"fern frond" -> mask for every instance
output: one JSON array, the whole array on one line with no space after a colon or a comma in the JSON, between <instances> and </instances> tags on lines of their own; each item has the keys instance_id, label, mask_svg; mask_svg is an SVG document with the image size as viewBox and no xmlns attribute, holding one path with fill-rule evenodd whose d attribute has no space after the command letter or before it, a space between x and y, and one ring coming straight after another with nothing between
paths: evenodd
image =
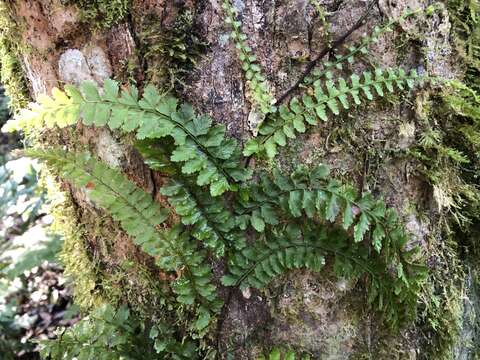
<instances>
[{"instance_id":1,"label":"fern frond","mask_svg":"<svg viewBox=\"0 0 480 360\"><path fill-rule=\"evenodd\" d=\"M378 96L383 97L385 91L393 93L396 86L400 90L407 88L413 88L415 82L422 79L414 69L408 74L402 69L395 70L389 69L385 71L377 68L373 74L367 71L363 73L361 79L358 75L352 74L349 82L342 78L326 81L324 85L319 81L314 82L313 96L305 95L300 99L294 96L288 105L280 105L278 115L264 122L260 128L259 132L261 136L250 140L244 147L244 156L266 152L268 157L273 158L277 153L277 146L285 146L288 139L296 138L296 133L304 133L309 125L316 125L319 119L327 121L330 113L336 116L340 114L341 109L349 109L353 100L353 105L360 105L362 101L373 101L375 92Z\"/></svg>"},{"instance_id":2,"label":"fern frond","mask_svg":"<svg viewBox=\"0 0 480 360\"><path fill-rule=\"evenodd\" d=\"M161 96L153 86L146 86L142 99L134 86L119 91L118 83L112 80L105 80L102 95L94 83L84 81L79 90L72 86L65 86L65 93L57 89L52 90L53 97L40 96L37 104L32 104L29 109L22 111L18 117L6 125L5 130L51 127L57 126L63 127L75 124L80 117L85 126L108 126L112 129L120 129L125 132L135 132L138 139L172 137L175 146L170 157L171 161L183 164L182 171L188 174L196 174L197 185L209 185L212 196L217 196L233 188L236 181L243 181L249 178L250 172L240 166L240 149L234 139L225 139L225 125L212 125L212 119L206 116L197 116L189 104L178 105L177 98Z\"/></svg>"},{"instance_id":3,"label":"fern frond","mask_svg":"<svg viewBox=\"0 0 480 360\"><path fill-rule=\"evenodd\" d=\"M171 162L163 148L150 141L137 142L136 147L140 152L146 164L153 170L167 173L173 177L168 184L160 189L161 194L167 197L168 201L174 208L177 215L179 215L183 224L191 227L191 235L204 243L206 247L212 250L217 257L224 255L226 247L233 248L242 248L245 243L244 235L236 229L235 217L227 208L224 201L221 197L213 197L195 184L190 177L181 174L180 168Z\"/></svg>"},{"instance_id":4,"label":"fern frond","mask_svg":"<svg viewBox=\"0 0 480 360\"><path fill-rule=\"evenodd\" d=\"M361 54L366 55L368 52L368 48L373 44L378 42L380 36L394 30L394 26L409 18L423 12L419 9L413 10L409 9L398 18L392 19L380 27L379 26L375 26L370 36L364 36L359 43L348 47L347 52L343 55L335 55L333 61L327 61L322 63L322 69L314 69L311 74L311 75L305 78L305 84L312 84L317 80L324 78L330 79L332 76L330 72L335 69L339 70L343 70L345 64L352 64L357 56Z\"/></svg>"},{"instance_id":5,"label":"fern frond","mask_svg":"<svg viewBox=\"0 0 480 360\"><path fill-rule=\"evenodd\" d=\"M327 231L324 227L314 226L307 222L296 224L290 224L285 227L276 227L260 236L254 244L234 254L229 261L229 274L222 277L222 283L226 286L238 286L242 288L253 287L259 289L266 287L272 280L289 270L296 269L307 269L317 272L324 268L326 256L331 256L333 260L333 268L337 277L344 279L355 280L365 278L367 286L368 300L369 304L376 309L383 312L386 322L395 327L412 318L415 312L418 292L425 277L425 269L418 265L410 265L405 269L406 261L397 263L385 262L383 258L378 255L369 254L368 249L359 244L351 243L347 234L340 230ZM404 256L410 260L412 255L408 254ZM395 271L390 271L393 264Z\"/></svg>"},{"instance_id":6,"label":"fern frond","mask_svg":"<svg viewBox=\"0 0 480 360\"><path fill-rule=\"evenodd\" d=\"M309 355L301 355L291 350L286 351L282 349L275 347L269 352L267 356L262 355L255 360L309 360L311 359Z\"/></svg>"},{"instance_id":7,"label":"fern frond","mask_svg":"<svg viewBox=\"0 0 480 360\"><path fill-rule=\"evenodd\" d=\"M204 251L200 250L192 240L190 234L180 226L175 226L171 229L161 231L157 227L168 218L168 212L153 201L150 195L127 179L119 172L92 158L87 154L73 155L58 149L49 151L37 150L26 150L25 154L45 162L58 172L60 176L70 181L78 187L86 189L89 199L109 213L114 220L118 221L125 232L134 239L134 243L139 246L145 252L156 259L156 264L164 271L174 271L180 274L179 278L172 283L172 289L177 296L177 301L182 304L193 305L196 300L199 305L197 309L198 320L204 328L209 324L210 312L218 312L222 302L216 297L216 288L211 281L211 269L206 263ZM202 331L203 327L196 330Z\"/></svg>"},{"instance_id":8,"label":"fern frond","mask_svg":"<svg viewBox=\"0 0 480 360\"><path fill-rule=\"evenodd\" d=\"M237 20L238 14L236 9L233 5L230 0L223 0L223 8L226 14L224 21L232 27L232 31L230 35L235 44L239 58L242 64L242 70L244 71L247 85L249 90L249 96L251 97L253 104L261 113L266 114L271 113L276 111L276 107L274 106L275 100L274 96L272 95L265 77L262 73L256 57L246 42L247 36L241 32L241 22Z\"/></svg>"},{"instance_id":9,"label":"fern frond","mask_svg":"<svg viewBox=\"0 0 480 360\"><path fill-rule=\"evenodd\" d=\"M251 185L245 193L249 194L238 200L237 212L244 222L249 222L258 231L263 231L265 224L276 225L285 219L298 218L304 216L310 219L316 218L333 223L339 221L344 229L353 231L354 242L361 242L370 230L372 244L376 251L380 252L385 246L401 249L408 239L393 209L387 208L382 200L375 200L370 193L358 195L355 189L351 186L330 178L328 166L320 165L310 169L303 165L297 167L295 171L289 176L284 175L277 170L273 171L273 176L262 174L260 184Z\"/></svg>"}]
</instances>

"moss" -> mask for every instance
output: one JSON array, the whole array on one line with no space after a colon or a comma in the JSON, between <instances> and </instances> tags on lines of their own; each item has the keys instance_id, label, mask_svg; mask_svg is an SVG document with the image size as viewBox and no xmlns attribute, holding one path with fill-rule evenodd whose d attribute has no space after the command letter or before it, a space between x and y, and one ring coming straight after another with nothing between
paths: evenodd
<instances>
[{"instance_id":1,"label":"moss","mask_svg":"<svg viewBox=\"0 0 480 360\"><path fill-rule=\"evenodd\" d=\"M5 87L7 96L10 98L10 108L15 112L23 108L28 104L29 98L29 92L27 87L20 60L20 56L23 48L22 41L19 36L20 33L17 25L11 14L11 10L6 1L0 1L0 78L2 83Z\"/></svg>"},{"instance_id":2,"label":"moss","mask_svg":"<svg viewBox=\"0 0 480 360\"><path fill-rule=\"evenodd\" d=\"M436 239L432 239L432 243L430 255L430 260L433 264L430 273L430 277L423 291L419 322L418 326L423 330L423 352L422 359L453 359L453 352L459 341L459 337L462 324L463 304L466 293L464 286L466 277L455 239L450 236L446 236L446 241L441 236Z\"/></svg>"},{"instance_id":3,"label":"moss","mask_svg":"<svg viewBox=\"0 0 480 360\"><path fill-rule=\"evenodd\" d=\"M72 3L76 5L80 12L80 17L81 21L89 25L93 31L98 31L103 29L107 29L124 20L129 13L131 5L131 0L68 0L67 3Z\"/></svg>"},{"instance_id":4,"label":"moss","mask_svg":"<svg viewBox=\"0 0 480 360\"><path fill-rule=\"evenodd\" d=\"M177 16L173 25L171 28L166 28L162 23L158 17L152 15L148 16L144 19L140 19L140 28L139 37L141 45L141 55L145 60L147 66L146 73L146 77L148 82L152 83L165 90L169 90L174 89L178 86L186 86L183 82L186 75L195 65L198 57L203 51L205 47L205 43L200 39L195 30L193 14L187 10L182 10Z\"/></svg>"},{"instance_id":5,"label":"moss","mask_svg":"<svg viewBox=\"0 0 480 360\"><path fill-rule=\"evenodd\" d=\"M477 0L466 1L460 0L448 0L447 5L449 15L452 21L454 32L452 37L458 54L460 55L466 74L466 79L470 86L474 87L476 90L480 90L480 52L479 48L480 40L480 28L478 25L478 18L480 14L480 2Z\"/></svg>"},{"instance_id":6,"label":"moss","mask_svg":"<svg viewBox=\"0 0 480 360\"><path fill-rule=\"evenodd\" d=\"M98 278L98 269L96 265L90 258L88 254L85 239L85 230L83 226L79 225L75 222L76 216L75 210L72 202L68 195L58 189L58 184L57 186L50 177L49 196L51 200L50 212L54 218L54 222L52 226L52 231L62 234L64 240L62 249L59 257L64 267L64 273L74 284L74 298L75 302L84 311L94 308L105 302L104 298L96 286Z\"/></svg>"}]
</instances>

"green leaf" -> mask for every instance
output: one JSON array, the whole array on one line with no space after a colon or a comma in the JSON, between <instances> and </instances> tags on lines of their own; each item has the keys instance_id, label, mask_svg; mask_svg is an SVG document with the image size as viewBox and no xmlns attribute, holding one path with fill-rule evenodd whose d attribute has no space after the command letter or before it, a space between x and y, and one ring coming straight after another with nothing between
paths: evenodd
<instances>
[{"instance_id":1,"label":"green leaf","mask_svg":"<svg viewBox=\"0 0 480 360\"><path fill-rule=\"evenodd\" d=\"M246 156L250 156L254 154L256 154L260 152L260 145L256 139L250 139L245 145L243 152L243 155Z\"/></svg>"},{"instance_id":2,"label":"green leaf","mask_svg":"<svg viewBox=\"0 0 480 360\"><path fill-rule=\"evenodd\" d=\"M303 118L301 115L297 115L293 120L293 125L296 131L303 133L307 130L306 129Z\"/></svg>"},{"instance_id":3,"label":"green leaf","mask_svg":"<svg viewBox=\"0 0 480 360\"><path fill-rule=\"evenodd\" d=\"M289 193L289 198L288 203L291 214L295 217L300 217L302 213L301 211L302 209L302 196L303 192L300 190L296 190Z\"/></svg>"},{"instance_id":4,"label":"green leaf","mask_svg":"<svg viewBox=\"0 0 480 360\"><path fill-rule=\"evenodd\" d=\"M269 356L269 360L280 360L281 354L280 350L278 348L274 348L271 352Z\"/></svg>"},{"instance_id":5,"label":"green leaf","mask_svg":"<svg viewBox=\"0 0 480 360\"><path fill-rule=\"evenodd\" d=\"M206 309L202 307L199 310L199 312L198 317L195 323L195 327L197 331L200 331L204 329L209 325L211 317L210 312Z\"/></svg>"},{"instance_id":6,"label":"green leaf","mask_svg":"<svg viewBox=\"0 0 480 360\"><path fill-rule=\"evenodd\" d=\"M358 222L355 226L354 229L354 238L355 242L359 242L362 241L365 234L368 231L370 222L366 214L362 213Z\"/></svg>"},{"instance_id":7,"label":"green leaf","mask_svg":"<svg viewBox=\"0 0 480 360\"><path fill-rule=\"evenodd\" d=\"M95 102L100 100L100 96L97 87L95 83L91 81L85 81L81 83L80 88L81 91L84 97L87 101Z\"/></svg>"},{"instance_id":8,"label":"green leaf","mask_svg":"<svg viewBox=\"0 0 480 360\"><path fill-rule=\"evenodd\" d=\"M210 184L210 193L213 197L218 196L222 194L230 189L230 186L227 180L223 177L218 180L212 181Z\"/></svg>"},{"instance_id":9,"label":"green leaf","mask_svg":"<svg viewBox=\"0 0 480 360\"><path fill-rule=\"evenodd\" d=\"M372 244L374 248L379 253L382 248L382 242L386 235L383 227L381 224L377 224L373 232L372 237Z\"/></svg>"},{"instance_id":10,"label":"green leaf","mask_svg":"<svg viewBox=\"0 0 480 360\"><path fill-rule=\"evenodd\" d=\"M251 216L250 218L251 224L256 231L259 232L263 232L265 229L265 223L263 219L259 210L254 210L256 211L253 211Z\"/></svg>"},{"instance_id":11,"label":"green leaf","mask_svg":"<svg viewBox=\"0 0 480 360\"><path fill-rule=\"evenodd\" d=\"M277 153L277 146L275 142L274 138L269 138L265 143L265 149L266 153L269 158L274 158Z\"/></svg>"},{"instance_id":12,"label":"green leaf","mask_svg":"<svg viewBox=\"0 0 480 360\"><path fill-rule=\"evenodd\" d=\"M195 147L190 146L180 146L175 150L173 151L170 159L174 162L180 162L189 160L194 158L197 156Z\"/></svg>"},{"instance_id":13,"label":"green leaf","mask_svg":"<svg viewBox=\"0 0 480 360\"><path fill-rule=\"evenodd\" d=\"M340 209L339 208L337 195L333 194L331 194L328 199L327 205L326 208L326 219L329 221L334 222L338 214Z\"/></svg>"},{"instance_id":14,"label":"green leaf","mask_svg":"<svg viewBox=\"0 0 480 360\"><path fill-rule=\"evenodd\" d=\"M345 207L343 217L343 228L346 230L348 230L353 223L354 220L354 216L353 212L352 205L351 203L347 201Z\"/></svg>"},{"instance_id":15,"label":"green leaf","mask_svg":"<svg viewBox=\"0 0 480 360\"><path fill-rule=\"evenodd\" d=\"M272 225L276 225L279 223L276 212L274 208L271 204L265 204L261 206L261 215L264 221L268 224Z\"/></svg>"}]
</instances>

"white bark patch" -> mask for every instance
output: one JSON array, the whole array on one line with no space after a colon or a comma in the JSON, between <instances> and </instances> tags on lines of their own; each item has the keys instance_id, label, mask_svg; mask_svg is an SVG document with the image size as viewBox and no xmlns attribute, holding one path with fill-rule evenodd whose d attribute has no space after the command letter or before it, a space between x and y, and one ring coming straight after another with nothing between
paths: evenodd
<instances>
[{"instance_id":1,"label":"white bark patch","mask_svg":"<svg viewBox=\"0 0 480 360\"><path fill-rule=\"evenodd\" d=\"M84 81L92 81L94 80L91 74L90 69L87 62L85 57L82 52L77 49L67 49L61 56L59 62L59 76L61 80L67 83L73 84L77 86Z\"/></svg>"},{"instance_id":2,"label":"white bark patch","mask_svg":"<svg viewBox=\"0 0 480 360\"><path fill-rule=\"evenodd\" d=\"M110 63L104 51L100 47L96 46L94 47L88 47L83 50L91 75L97 83L103 83L104 80L110 78L112 75L112 71Z\"/></svg>"},{"instance_id":3,"label":"white bark patch","mask_svg":"<svg viewBox=\"0 0 480 360\"><path fill-rule=\"evenodd\" d=\"M126 152L126 148L115 140L107 129L103 129L98 133L97 152L98 156L107 164L112 167L117 168L121 167L122 161Z\"/></svg>"},{"instance_id":4,"label":"white bark patch","mask_svg":"<svg viewBox=\"0 0 480 360\"><path fill-rule=\"evenodd\" d=\"M61 56L59 62L59 76L62 81L73 84L77 86L84 81L94 81L100 84L106 79L112 76L112 71L110 63L103 49L97 46L87 46L81 51L77 49L67 49Z\"/></svg>"}]
</instances>

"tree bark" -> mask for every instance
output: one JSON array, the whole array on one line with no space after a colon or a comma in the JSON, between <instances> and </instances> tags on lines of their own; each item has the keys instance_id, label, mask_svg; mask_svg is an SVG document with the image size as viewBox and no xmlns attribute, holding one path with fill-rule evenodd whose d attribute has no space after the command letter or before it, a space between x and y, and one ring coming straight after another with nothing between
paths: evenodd
<instances>
[{"instance_id":1,"label":"tree bark","mask_svg":"<svg viewBox=\"0 0 480 360\"><path fill-rule=\"evenodd\" d=\"M80 10L72 4L59 0L16 0L10 2L14 20L20 24L22 42L25 46L21 60L33 100L54 88L89 80L101 83L107 78L116 78L123 82L135 81L140 88L152 79L151 75L162 63L147 56L150 44L143 42L149 19L155 19L159 35L172 29L179 14L187 10L194 15L194 31L203 42L208 43L194 66L174 88L178 96L193 105L197 112L209 114L216 122L226 124L228 133L243 142L252 136L247 122L252 106L246 96L245 81L235 48L228 38L229 30L220 0L188 0L182 1L132 0L127 17L108 28L94 31L92 24L82 22ZM220 316L217 337L220 354L233 344L235 359L252 359L262 348L276 345L297 347L323 359L343 359L352 358L405 359L428 358L425 337L420 324L412 324L399 334L389 335L375 314L368 312L361 284L347 284L336 280L325 271L319 274L297 271L274 283L267 293L233 291ZM297 163L328 163L337 175L355 183L360 191L370 191L385 198L388 205L399 211L411 235L411 244L417 244L428 251L432 237L437 236L439 215L432 200L431 188L416 170L416 160L395 155L395 149L406 149L415 142L415 135L399 131L403 123L414 127L418 114L415 101L422 94L414 93L353 111L326 123L322 123L290 144L275 161L286 169ZM297 81L308 66L308 62L325 53L320 61L328 59L371 32L374 27L399 16L408 8L426 8L428 0L379 0L371 7L367 1L322 0L318 2L326 12L327 27L312 4L305 0L236 0L235 4L243 23L242 27L276 98L281 98ZM417 22L408 20L395 27L395 31L382 36L368 54L351 65L351 70L358 72L368 68L372 62L384 67L413 68L448 79L460 76L450 41L449 13L445 10ZM120 167L129 178L152 194L159 202L166 202L157 191L165 182L165 177L150 170L125 139L109 130L88 128L78 125L74 133L63 131L53 137L44 137L43 142L62 144L71 149L86 147L111 166ZM108 269L130 259L149 265L149 259L136 248L129 238L119 233L110 240L114 244L107 253L101 250L105 235L87 234L88 252ZM78 207L76 222L91 222L93 217L81 216L93 210L80 191L69 188ZM366 19L333 51L324 51L334 39L341 38L363 15ZM218 279L222 273L223 264L214 269ZM225 300L229 291L221 288Z\"/></svg>"}]
</instances>

